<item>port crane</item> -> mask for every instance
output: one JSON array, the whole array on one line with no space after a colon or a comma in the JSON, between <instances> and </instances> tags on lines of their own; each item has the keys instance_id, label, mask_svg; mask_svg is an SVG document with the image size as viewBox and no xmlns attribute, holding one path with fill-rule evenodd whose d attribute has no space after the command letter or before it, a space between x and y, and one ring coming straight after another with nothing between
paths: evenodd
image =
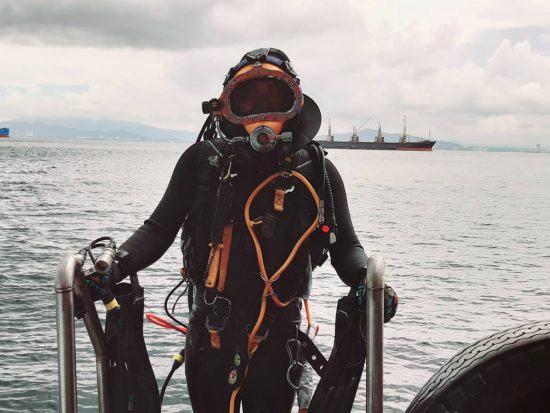
<instances>
[{"instance_id":1,"label":"port crane","mask_svg":"<svg viewBox=\"0 0 550 413\"><path fill-rule=\"evenodd\" d=\"M372 116L370 116L359 128L353 127L353 131L352 135L351 140L352 143L356 143L360 141L359 140L358 132L363 129L363 128L372 118Z\"/></svg>"}]
</instances>

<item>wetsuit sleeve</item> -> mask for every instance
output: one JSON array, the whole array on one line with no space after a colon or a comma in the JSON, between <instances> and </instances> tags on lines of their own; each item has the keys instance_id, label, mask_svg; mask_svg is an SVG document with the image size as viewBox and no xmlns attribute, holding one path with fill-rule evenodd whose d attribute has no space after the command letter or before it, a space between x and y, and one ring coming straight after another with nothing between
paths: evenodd
<instances>
[{"instance_id":1,"label":"wetsuit sleeve","mask_svg":"<svg viewBox=\"0 0 550 413\"><path fill-rule=\"evenodd\" d=\"M333 194L335 213L338 230L336 242L330 246L329 250L332 264L340 278L349 286L354 286L358 284L362 275L362 268L367 265L367 256L356 235L354 230L349 211L345 189L343 181L339 173L333 163L326 159L326 166Z\"/></svg>"},{"instance_id":2,"label":"wetsuit sleeve","mask_svg":"<svg viewBox=\"0 0 550 413\"><path fill-rule=\"evenodd\" d=\"M158 260L172 244L193 202L197 186L197 162L199 145L195 144L190 147L183 153L176 165L166 190L160 202L152 214L136 232L119 247L128 252L128 258L123 260L120 264L121 276L125 276L149 266Z\"/></svg>"}]
</instances>

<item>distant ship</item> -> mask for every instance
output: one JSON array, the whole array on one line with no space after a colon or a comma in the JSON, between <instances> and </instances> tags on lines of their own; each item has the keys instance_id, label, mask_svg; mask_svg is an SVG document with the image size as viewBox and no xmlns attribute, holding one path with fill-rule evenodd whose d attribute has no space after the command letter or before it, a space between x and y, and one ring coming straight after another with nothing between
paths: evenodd
<instances>
[{"instance_id":1,"label":"distant ship","mask_svg":"<svg viewBox=\"0 0 550 413\"><path fill-rule=\"evenodd\" d=\"M9 128L0 128L0 138L9 138L9 134L10 130Z\"/></svg>"},{"instance_id":2,"label":"distant ship","mask_svg":"<svg viewBox=\"0 0 550 413\"><path fill-rule=\"evenodd\" d=\"M361 149L368 150L398 150L421 151L431 151L436 142L436 141L431 140L431 131L430 134L430 138L415 142L410 142L408 139L406 129L406 120L404 115L403 126L403 135L400 137L399 142L385 142L382 134L380 122L378 126L378 133L374 142L360 142L357 129L354 127L350 141L335 141L331 131L330 120L327 138L319 142L323 148Z\"/></svg>"}]
</instances>

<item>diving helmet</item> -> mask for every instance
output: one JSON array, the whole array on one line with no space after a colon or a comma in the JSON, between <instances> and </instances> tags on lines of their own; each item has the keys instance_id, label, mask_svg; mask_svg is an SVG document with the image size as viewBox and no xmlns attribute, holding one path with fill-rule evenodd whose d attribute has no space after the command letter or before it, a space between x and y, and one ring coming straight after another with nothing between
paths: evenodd
<instances>
[{"instance_id":1,"label":"diving helmet","mask_svg":"<svg viewBox=\"0 0 550 413\"><path fill-rule=\"evenodd\" d=\"M217 136L231 143L248 143L256 152L263 153L271 152L280 143L296 150L302 147L313 138L319 129L321 121L320 110L313 100L302 93L299 79L286 54L278 49L271 48L255 49L245 54L237 65L230 69L223 84L224 88L219 98L203 103L203 112L212 114Z\"/></svg>"}]
</instances>

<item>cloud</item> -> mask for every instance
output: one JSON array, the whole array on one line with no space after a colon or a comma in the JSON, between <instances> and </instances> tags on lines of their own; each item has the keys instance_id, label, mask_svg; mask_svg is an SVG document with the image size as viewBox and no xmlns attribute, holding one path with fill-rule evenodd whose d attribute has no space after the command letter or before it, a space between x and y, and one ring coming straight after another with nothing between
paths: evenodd
<instances>
[{"instance_id":1,"label":"cloud","mask_svg":"<svg viewBox=\"0 0 550 413\"><path fill-rule=\"evenodd\" d=\"M313 56L322 63L330 58L329 53L322 54L323 45L316 42L319 36L330 36L340 30L338 38L328 38L330 44L340 40L349 27L363 27L361 17L345 4L310 0L296 4L274 5L266 1L201 2L199 7L174 1L146 2L124 0L116 3L105 1L90 2L54 1L47 9L41 1L31 0L26 2L3 2L0 6L0 36L8 46L3 51L11 60L0 68L0 87L19 88L18 92L0 102L3 118L63 113L78 116L113 117L152 123L159 126L198 128L202 122L201 101L220 95L222 81L229 67L233 66L247 50L259 47L272 46L283 48L298 64ZM36 84L86 84L89 92L78 96L42 96Z\"/></svg>"},{"instance_id":2,"label":"cloud","mask_svg":"<svg viewBox=\"0 0 550 413\"><path fill-rule=\"evenodd\" d=\"M33 44L78 45L109 47L124 47L185 48L192 47L195 40L202 44L208 36L208 32L202 29L206 27L212 1L196 2L168 2L164 1L142 2L125 0L113 2L103 0L78 2L68 0L48 2L47 8L42 0L31 0L26 2L14 1L1 2L0 11L0 35L15 42Z\"/></svg>"},{"instance_id":3,"label":"cloud","mask_svg":"<svg viewBox=\"0 0 550 413\"><path fill-rule=\"evenodd\" d=\"M550 57L527 40L522 40L524 35L532 39L540 37L541 29L529 27L498 30L501 36L512 33L515 41L502 37L499 42L484 50L484 59L479 59L472 55L472 39L480 38L483 30L478 31L479 36L465 35L469 29L452 21L445 21L429 26L413 24L404 27L385 21L365 28L362 34L364 41L348 45L341 43L333 52L331 61L341 63L339 57L352 56L343 64L345 71L336 64L329 63L322 68L326 78L309 74L317 83L313 89L320 93L323 111L332 118L333 129L348 132L353 124L357 126L370 116L374 117L366 127L374 127L379 119L386 131L396 132L400 131L402 114L407 114L410 134L426 135L429 128L437 136L468 144L506 144L519 146L536 142L550 142L547 131L550 108ZM499 122L507 126L492 129L487 126ZM355 54L350 53L351 48L355 48Z\"/></svg>"},{"instance_id":4,"label":"cloud","mask_svg":"<svg viewBox=\"0 0 550 413\"><path fill-rule=\"evenodd\" d=\"M544 56L534 50L528 42L521 42L514 44L505 39L483 66L470 62L459 67L441 68L425 78L413 80L400 86L404 104L436 119L443 130L442 120L457 126L462 123L461 129L454 132L456 136L466 142L499 142L509 144L519 144L519 139L524 139L527 126L534 141L546 138L547 116L550 110L550 56Z\"/></svg>"},{"instance_id":5,"label":"cloud","mask_svg":"<svg viewBox=\"0 0 550 413\"><path fill-rule=\"evenodd\" d=\"M510 40L506 39L500 45L487 62L487 68L489 76L498 77L513 78L519 82L527 82L550 83L550 56L545 56L533 49L532 45L528 42L524 41L513 44Z\"/></svg>"},{"instance_id":6,"label":"cloud","mask_svg":"<svg viewBox=\"0 0 550 413\"><path fill-rule=\"evenodd\" d=\"M406 113L410 134L426 135L431 128L434 135L465 143L501 143L522 145L527 131L532 140L550 143L548 119L550 79L549 26L550 14L540 17L531 6L540 0L525 0L522 12L510 6L521 18L515 19L502 10L496 1L448 3L429 0L416 2L314 1L269 3L265 0L253 2L209 0L196 5L173 1L72 2L60 0L47 3L32 0L24 2L3 1L0 7L0 42L5 59L0 67L0 113L3 118L59 115L136 121L172 128L199 129L204 119L199 106L202 101L219 95L225 73L249 49L268 46L280 47L289 55L302 80L303 90L320 104L325 119L321 132L325 131L330 116L335 132L344 132L372 117L366 127L375 128L379 119L385 131L396 132L401 129L402 116ZM57 93L49 93L45 85L53 86Z\"/></svg>"},{"instance_id":7,"label":"cloud","mask_svg":"<svg viewBox=\"0 0 550 413\"><path fill-rule=\"evenodd\" d=\"M76 2L71 0L58 0L45 3L41 0L7 0L0 3L0 37L21 44L41 44L69 46L123 47L174 50L197 49L202 47L226 45L251 39L264 37L272 33L279 33L288 38L306 33L312 34L359 21L359 16L348 13L349 9L326 1L310 0L292 4L292 8L265 1L248 2L244 1L220 1L206 0L195 2L168 0L149 1L143 0L122 0L114 2L106 0Z\"/></svg>"}]
</instances>

